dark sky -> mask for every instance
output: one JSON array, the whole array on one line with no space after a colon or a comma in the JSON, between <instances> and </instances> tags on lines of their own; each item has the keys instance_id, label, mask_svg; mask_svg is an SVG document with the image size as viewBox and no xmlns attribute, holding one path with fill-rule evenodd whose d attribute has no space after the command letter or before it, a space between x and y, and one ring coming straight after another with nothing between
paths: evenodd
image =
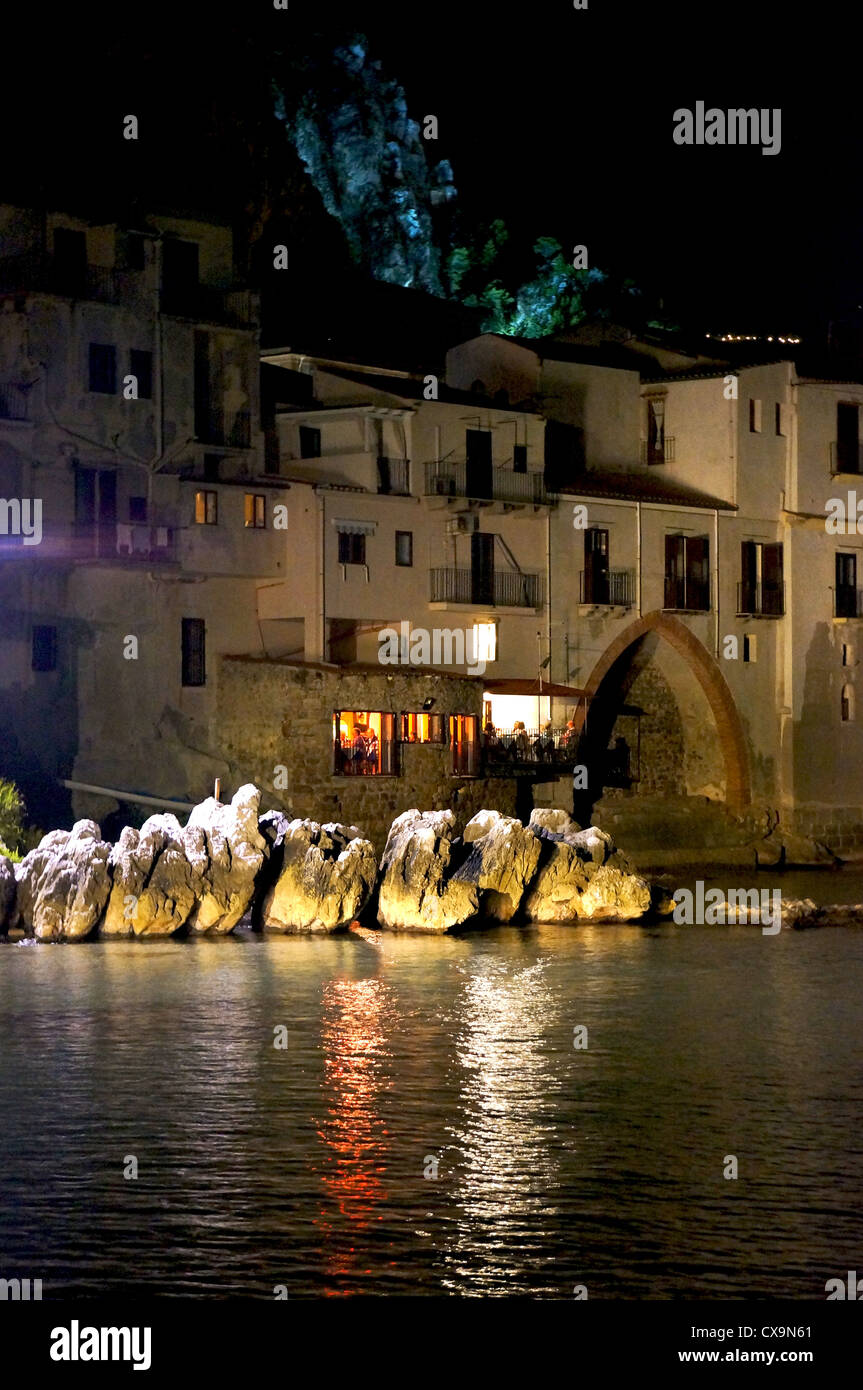
<instances>
[{"instance_id":1,"label":"dark sky","mask_svg":"<svg viewBox=\"0 0 863 1390\"><path fill-rule=\"evenodd\" d=\"M568 0L537 0L533 3L322 4L320 0L289 0L288 12L276 12L270 0L246 0L241 7L155 0L149 4L41 8L15 21L22 35L6 45L3 109L5 161L16 156L35 170L40 142L48 140L85 179L101 180L109 199L116 176L97 134L105 114L135 102L159 114L166 132L158 158L166 170L181 157L184 130L227 90L236 99L259 78L259 46L277 42L302 55L308 29L364 32L385 69L404 86L412 116L438 115L441 135L434 153L451 159L461 202L486 220L500 215L522 236L555 235L566 247L585 242L592 263L627 274L665 301L666 311L692 325L731 332L792 332L863 302L859 254L863 224L858 59L848 7L589 1L587 11L576 11ZM673 111L702 100L715 107L781 107L782 153L771 158L752 148L680 147L672 142ZM244 77L235 93L232 72Z\"/></svg>"}]
</instances>

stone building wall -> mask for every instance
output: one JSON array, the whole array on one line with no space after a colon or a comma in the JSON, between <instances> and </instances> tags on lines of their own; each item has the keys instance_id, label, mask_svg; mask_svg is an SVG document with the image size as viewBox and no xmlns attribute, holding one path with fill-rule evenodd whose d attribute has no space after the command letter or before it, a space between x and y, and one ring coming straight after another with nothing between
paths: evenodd
<instances>
[{"instance_id":1,"label":"stone building wall","mask_svg":"<svg viewBox=\"0 0 863 1390\"><path fill-rule=\"evenodd\" d=\"M341 710L379 710L396 714L421 711L425 699L434 698L434 714L482 714L482 683L474 679L393 669L387 672L327 669L245 658L223 658L220 666L218 728L220 750L232 768L237 785L249 779L265 790L264 805L281 807L298 817L358 825L382 852L392 820L407 809L453 809L458 834L477 809L488 808L515 815L519 798L516 778L454 777L451 772L452 751L448 745L401 745L398 776L334 776L332 713ZM287 769L287 788L277 788L278 767Z\"/></svg>"}]
</instances>

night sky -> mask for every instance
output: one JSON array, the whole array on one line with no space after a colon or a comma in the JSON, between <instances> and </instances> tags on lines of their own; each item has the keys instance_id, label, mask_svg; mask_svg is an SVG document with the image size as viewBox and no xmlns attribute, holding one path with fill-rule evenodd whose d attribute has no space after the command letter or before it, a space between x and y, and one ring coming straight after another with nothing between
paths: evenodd
<instances>
[{"instance_id":1,"label":"night sky","mask_svg":"<svg viewBox=\"0 0 863 1390\"><path fill-rule=\"evenodd\" d=\"M521 6L466 3L321 5L320 0L292 0L286 13L261 0L230 8L159 0L141 7L55 7L15 21L21 88L14 88L14 44L6 47L6 84L2 93L6 198L23 177L51 182L55 168L110 198L147 178L129 173L134 158L177 209L199 179L230 204L231 181L211 132L213 103L242 108L261 96L266 80L260 54L275 43L301 55L309 31L324 29L340 42L353 30L364 32L385 70L404 86L412 116L438 115L441 133L433 154L451 159L461 205L482 220L502 217L517 234L587 244L591 263L630 276L688 328L718 331L796 333L863 303L858 251L863 233L858 60L847 8L607 3L590 0L588 11L576 11L567 0L543 0ZM672 143L673 111L699 101L715 107L782 107L782 152L765 156L758 148L680 147ZM118 106L150 116L156 136L149 149L132 152L114 137Z\"/></svg>"}]
</instances>

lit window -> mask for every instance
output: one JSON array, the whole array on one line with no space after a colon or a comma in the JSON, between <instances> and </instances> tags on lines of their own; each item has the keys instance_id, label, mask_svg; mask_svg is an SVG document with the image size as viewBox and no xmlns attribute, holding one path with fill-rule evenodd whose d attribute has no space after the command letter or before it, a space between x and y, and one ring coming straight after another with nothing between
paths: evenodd
<instances>
[{"instance_id":1,"label":"lit window","mask_svg":"<svg viewBox=\"0 0 863 1390\"><path fill-rule=\"evenodd\" d=\"M216 525L218 514L218 494L214 491L202 490L195 493L195 523L203 525Z\"/></svg>"},{"instance_id":2,"label":"lit window","mask_svg":"<svg viewBox=\"0 0 863 1390\"><path fill-rule=\"evenodd\" d=\"M333 714L334 771L337 776L397 776L396 716L390 713L375 711L340 711Z\"/></svg>"},{"instance_id":3,"label":"lit window","mask_svg":"<svg viewBox=\"0 0 863 1390\"><path fill-rule=\"evenodd\" d=\"M401 740L405 743L418 744L432 743L441 745L444 741L444 716L440 714L433 714L422 712L415 713L403 713L401 717Z\"/></svg>"},{"instance_id":4,"label":"lit window","mask_svg":"<svg viewBox=\"0 0 863 1390\"><path fill-rule=\"evenodd\" d=\"M450 720L450 739L452 751L452 776L470 777L478 775L479 765L477 728L479 719L473 715L451 715Z\"/></svg>"},{"instance_id":5,"label":"lit window","mask_svg":"<svg viewBox=\"0 0 863 1390\"><path fill-rule=\"evenodd\" d=\"M473 660L470 664L477 664L481 662L490 663L496 661L497 625L493 623L479 623L473 625Z\"/></svg>"},{"instance_id":6,"label":"lit window","mask_svg":"<svg viewBox=\"0 0 863 1390\"><path fill-rule=\"evenodd\" d=\"M244 500L244 506L245 528L260 528L266 527L266 499L264 495L246 493Z\"/></svg>"}]
</instances>

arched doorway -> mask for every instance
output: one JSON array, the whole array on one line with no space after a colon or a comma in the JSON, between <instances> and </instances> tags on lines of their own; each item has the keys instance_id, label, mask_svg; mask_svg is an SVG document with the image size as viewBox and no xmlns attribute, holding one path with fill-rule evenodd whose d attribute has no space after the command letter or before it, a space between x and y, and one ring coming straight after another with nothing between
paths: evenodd
<instances>
[{"instance_id":1,"label":"arched doorway","mask_svg":"<svg viewBox=\"0 0 863 1390\"><path fill-rule=\"evenodd\" d=\"M679 671L697 694L706 720L710 721L715 760L722 765L722 798L730 810L740 814L751 801L748 755L742 724L728 686L715 659L682 621L658 610L629 625L605 650L584 686L590 699L580 744L580 761L587 765L589 789L576 808L576 818L586 823L593 805L602 794L604 768L608 766L608 746L622 709L635 690L638 704L647 703L640 692L645 687L643 677L662 654L662 644L667 644ZM679 713L673 690L668 691L667 709L659 712L659 740L668 739L668 761L675 758L674 738L679 738L682 751L686 737L697 740L697 732L683 729L688 720ZM655 693L662 678L657 671L653 687Z\"/></svg>"}]
</instances>

